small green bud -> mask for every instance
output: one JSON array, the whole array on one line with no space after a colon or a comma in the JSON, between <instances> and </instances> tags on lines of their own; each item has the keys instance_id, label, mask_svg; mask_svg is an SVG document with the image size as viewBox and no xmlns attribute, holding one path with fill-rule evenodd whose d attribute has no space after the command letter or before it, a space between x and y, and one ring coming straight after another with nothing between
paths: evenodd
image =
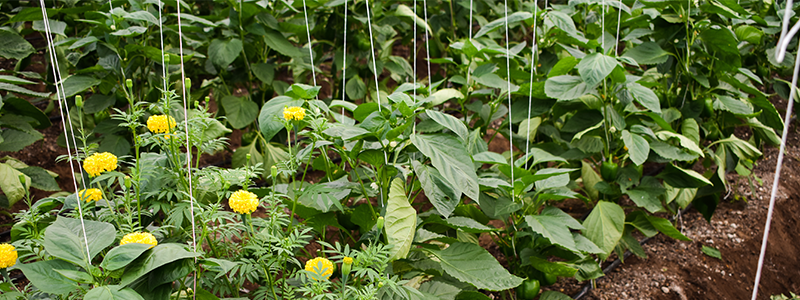
<instances>
[{"instance_id":1,"label":"small green bud","mask_svg":"<svg viewBox=\"0 0 800 300\"><path fill-rule=\"evenodd\" d=\"M20 174L18 177L21 184L24 186L26 185L26 181L25 176L24 174Z\"/></svg>"},{"instance_id":2,"label":"small green bud","mask_svg":"<svg viewBox=\"0 0 800 300\"><path fill-rule=\"evenodd\" d=\"M380 216L381 217L378 217L376 225L378 230L382 230L384 225L384 221L385 221L384 217Z\"/></svg>"},{"instance_id":3,"label":"small green bud","mask_svg":"<svg viewBox=\"0 0 800 300\"><path fill-rule=\"evenodd\" d=\"M271 175L273 179L277 178L278 172L277 167L273 165L271 168Z\"/></svg>"},{"instance_id":4,"label":"small green bud","mask_svg":"<svg viewBox=\"0 0 800 300\"><path fill-rule=\"evenodd\" d=\"M164 59L164 64L168 66L170 63L170 56L168 54L164 54L163 61Z\"/></svg>"},{"instance_id":5,"label":"small green bud","mask_svg":"<svg viewBox=\"0 0 800 300\"><path fill-rule=\"evenodd\" d=\"M127 79L126 82L126 87L130 89L131 87L132 89L133 85L132 79Z\"/></svg>"},{"instance_id":6,"label":"small green bud","mask_svg":"<svg viewBox=\"0 0 800 300\"><path fill-rule=\"evenodd\" d=\"M384 286L384 282L383 281L379 281L378 286L379 288Z\"/></svg>"},{"instance_id":7,"label":"small green bud","mask_svg":"<svg viewBox=\"0 0 800 300\"><path fill-rule=\"evenodd\" d=\"M248 164L251 162L251 155L252 154L248 153L246 155L246 160Z\"/></svg>"},{"instance_id":8,"label":"small green bud","mask_svg":"<svg viewBox=\"0 0 800 300\"><path fill-rule=\"evenodd\" d=\"M191 79L189 78L185 78L185 80L184 84L187 90L188 91L191 87Z\"/></svg>"},{"instance_id":9,"label":"small green bud","mask_svg":"<svg viewBox=\"0 0 800 300\"><path fill-rule=\"evenodd\" d=\"M206 96L204 99L205 102L208 103L210 102L210 96Z\"/></svg>"},{"instance_id":10,"label":"small green bud","mask_svg":"<svg viewBox=\"0 0 800 300\"><path fill-rule=\"evenodd\" d=\"M345 275L350 273L353 262L353 258L351 257L344 257L343 260L342 270L342 274L346 274Z\"/></svg>"},{"instance_id":11,"label":"small green bud","mask_svg":"<svg viewBox=\"0 0 800 300\"><path fill-rule=\"evenodd\" d=\"M200 105L199 101L194 101L194 104L197 109L198 107L199 109Z\"/></svg>"},{"instance_id":12,"label":"small green bud","mask_svg":"<svg viewBox=\"0 0 800 300\"><path fill-rule=\"evenodd\" d=\"M83 108L83 100L81 95L76 95L75 98L75 103L78 108Z\"/></svg>"},{"instance_id":13,"label":"small green bud","mask_svg":"<svg viewBox=\"0 0 800 300\"><path fill-rule=\"evenodd\" d=\"M125 176L124 180L124 184L126 188L126 189L130 189L132 185L132 181L130 177L129 176Z\"/></svg>"}]
</instances>

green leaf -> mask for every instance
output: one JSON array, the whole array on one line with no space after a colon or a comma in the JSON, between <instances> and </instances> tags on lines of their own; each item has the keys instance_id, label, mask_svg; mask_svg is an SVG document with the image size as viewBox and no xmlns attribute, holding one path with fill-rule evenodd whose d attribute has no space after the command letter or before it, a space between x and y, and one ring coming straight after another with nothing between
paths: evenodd
<instances>
[{"instance_id":1,"label":"green leaf","mask_svg":"<svg viewBox=\"0 0 800 300\"><path fill-rule=\"evenodd\" d=\"M60 35L66 37L65 31L67 26L68 25L64 22L52 19L49 19L49 30L51 33ZM36 20L38 21L33 21L32 28L33 29L40 32L45 32L45 25L43 20Z\"/></svg>"},{"instance_id":2,"label":"green leaf","mask_svg":"<svg viewBox=\"0 0 800 300\"><path fill-rule=\"evenodd\" d=\"M621 237L624 229L625 214L621 207L617 204L605 201L599 201L595 207L586 219L582 225L587 228L583 231L583 235L605 252L601 256L603 259L608 256L617 244Z\"/></svg>"},{"instance_id":3,"label":"green leaf","mask_svg":"<svg viewBox=\"0 0 800 300\"><path fill-rule=\"evenodd\" d=\"M578 63L578 59L572 56L566 56L557 62L551 69L547 76L549 78L564 75L568 75L570 71L572 71Z\"/></svg>"},{"instance_id":4,"label":"green leaf","mask_svg":"<svg viewBox=\"0 0 800 300\"><path fill-rule=\"evenodd\" d=\"M463 282L471 284L479 289L483 289L491 291L500 291L513 288L521 284L523 279L508 273L508 271L498 263L496 259L483 248L477 244L457 242L452 244L446 250L427 250L439 258L442 267L446 273Z\"/></svg>"},{"instance_id":5,"label":"green leaf","mask_svg":"<svg viewBox=\"0 0 800 300\"><path fill-rule=\"evenodd\" d=\"M290 86L291 92L296 96L302 99L311 99L317 96L321 88L320 86L312 86L300 83L295 83Z\"/></svg>"},{"instance_id":6,"label":"green leaf","mask_svg":"<svg viewBox=\"0 0 800 300\"><path fill-rule=\"evenodd\" d=\"M713 107L716 111L718 109L728 111L734 114L741 115L752 115L753 113L752 109L748 105L742 101L728 96L720 95L715 95L716 100L713 103Z\"/></svg>"},{"instance_id":7,"label":"green leaf","mask_svg":"<svg viewBox=\"0 0 800 300\"><path fill-rule=\"evenodd\" d=\"M398 4L395 14L397 16L407 17L413 20L417 26L425 28L428 32L432 34L431 29L424 19L420 18L418 15L414 14L413 10L407 6L403 4Z\"/></svg>"},{"instance_id":8,"label":"green leaf","mask_svg":"<svg viewBox=\"0 0 800 300\"><path fill-rule=\"evenodd\" d=\"M663 50L657 43L651 42L645 42L641 44L626 51L623 55L624 56L634 59L637 63L647 65L653 65L662 63L667 61L669 53Z\"/></svg>"},{"instance_id":9,"label":"green leaf","mask_svg":"<svg viewBox=\"0 0 800 300\"><path fill-rule=\"evenodd\" d=\"M708 247L710 246L703 245L701 249L702 252L707 255L714 258L721 259L721 252L717 249L713 247Z\"/></svg>"},{"instance_id":10,"label":"green leaf","mask_svg":"<svg viewBox=\"0 0 800 300\"><path fill-rule=\"evenodd\" d=\"M40 167L27 167L18 170L30 178L30 185L34 188L45 191L49 191L53 192L61 190L53 175L52 175L46 170Z\"/></svg>"},{"instance_id":11,"label":"green leaf","mask_svg":"<svg viewBox=\"0 0 800 300\"><path fill-rule=\"evenodd\" d=\"M31 182L31 178L6 163L0 163L0 187L7 198L8 206L9 208L25 196ZM24 186L20 181L20 176L24 176L26 184Z\"/></svg>"},{"instance_id":12,"label":"green leaf","mask_svg":"<svg viewBox=\"0 0 800 300\"><path fill-rule=\"evenodd\" d=\"M356 75L346 82L346 93L349 98L353 100L363 99L366 95L366 90L367 88L365 84L363 79Z\"/></svg>"},{"instance_id":13,"label":"green leaf","mask_svg":"<svg viewBox=\"0 0 800 300\"><path fill-rule=\"evenodd\" d=\"M472 160L463 144L452 136L440 134L430 135L426 135L412 134L411 141L423 154L431 159L433 165L450 184L453 187L457 188L468 197L477 201L479 198L479 186L476 174Z\"/></svg>"},{"instance_id":14,"label":"green leaf","mask_svg":"<svg viewBox=\"0 0 800 300\"><path fill-rule=\"evenodd\" d=\"M135 300L139 299L143 300L145 299L131 288L122 288L122 286L116 285L107 285L105 286L99 286L94 288L87 293L84 297L85 300Z\"/></svg>"},{"instance_id":15,"label":"green leaf","mask_svg":"<svg viewBox=\"0 0 800 300\"><path fill-rule=\"evenodd\" d=\"M405 193L403 181L396 177L392 182L390 188L385 220L385 228L387 239L387 243L393 246L390 252L390 260L406 258L411 247L416 229L416 219L417 217L415 209L410 205Z\"/></svg>"},{"instance_id":16,"label":"green leaf","mask_svg":"<svg viewBox=\"0 0 800 300\"><path fill-rule=\"evenodd\" d=\"M44 244L45 250L51 255L87 268L88 262L103 250L114 242L116 238L116 231L113 225L108 223L88 220L81 220L63 217L59 216L54 223L45 229ZM83 230L85 230L88 247L90 252L87 257Z\"/></svg>"},{"instance_id":17,"label":"green leaf","mask_svg":"<svg viewBox=\"0 0 800 300\"><path fill-rule=\"evenodd\" d=\"M436 168L421 164L413 159L412 163L413 169L419 179L426 196L437 211L446 218L450 216L460 201L461 193L458 189L453 187L439 172Z\"/></svg>"},{"instance_id":18,"label":"green leaf","mask_svg":"<svg viewBox=\"0 0 800 300\"><path fill-rule=\"evenodd\" d=\"M45 93L32 91L28 89L21 87L17 85L1 82L0 83L0 90L2 90L24 95L28 96L43 97L47 97L51 94L49 92ZM0 32L2 32L1 29Z\"/></svg>"},{"instance_id":19,"label":"green leaf","mask_svg":"<svg viewBox=\"0 0 800 300\"><path fill-rule=\"evenodd\" d=\"M637 206L642 207L653 213L663 210L662 204L660 198L665 192L665 190L658 181L658 180L650 176L645 176L637 188L625 191L625 192Z\"/></svg>"},{"instance_id":20,"label":"green leaf","mask_svg":"<svg viewBox=\"0 0 800 300\"><path fill-rule=\"evenodd\" d=\"M278 96L266 102L262 107L259 116L258 115L259 128L265 140L269 141L282 129L284 129L283 117L282 113L285 106L301 106L304 101L302 100L298 100L285 96Z\"/></svg>"},{"instance_id":21,"label":"green leaf","mask_svg":"<svg viewBox=\"0 0 800 300\"><path fill-rule=\"evenodd\" d=\"M112 106L116 101L115 95L109 95L95 94L85 100L84 109L84 113L89 114L93 114L104 110Z\"/></svg>"},{"instance_id":22,"label":"green leaf","mask_svg":"<svg viewBox=\"0 0 800 300\"><path fill-rule=\"evenodd\" d=\"M541 215L529 215L525 217L526 223L530 226L532 231L540 234L544 237L548 239L551 243L559 245L571 251L577 251L576 245L568 227L562 222L561 218L553 216Z\"/></svg>"},{"instance_id":23,"label":"green leaf","mask_svg":"<svg viewBox=\"0 0 800 300\"><path fill-rule=\"evenodd\" d=\"M691 118L686 118L688 119L684 119L681 125L681 130L682 134L697 144L699 144L700 140L700 128L696 120Z\"/></svg>"},{"instance_id":24,"label":"green leaf","mask_svg":"<svg viewBox=\"0 0 800 300\"><path fill-rule=\"evenodd\" d=\"M741 41L746 41L754 45L759 45L764 34L761 30L755 27L747 25L743 25L736 28L735 31L736 37Z\"/></svg>"},{"instance_id":25,"label":"green leaf","mask_svg":"<svg viewBox=\"0 0 800 300\"><path fill-rule=\"evenodd\" d=\"M539 299L540 300L571 300L573 299L569 296L560 292L554 291L543 291Z\"/></svg>"},{"instance_id":26,"label":"green leaf","mask_svg":"<svg viewBox=\"0 0 800 300\"><path fill-rule=\"evenodd\" d=\"M692 240L684 235L679 231L666 219L653 216L647 216L648 219L653 226L661 232L668 236L678 240L690 241Z\"/></svg>"},{"instance_id":27,"label":"green leaf","mask_svg":"<svg viewBox=\"0 0 800 300\"><path fill-rule=\"evenodd\" d=\"M463 143L467 143L469 134L467 128L462 121L449 114L445 114L441 112L433 110L426 110L426 114L432 119L436 122L445 127L449 129L458 135L461 139Z\"/></svg>"},{"instance_id":28,"label":"green leaf","mask_svg":"<svg viewBox=\"0 0 800 300\"><path fill-rule=\"evenodd\" d=\"M192 258L199 255L187 250L185 245L169 243L167 244L160 244L156 246L137 259L126 267L120 282L120 286L126 286L157 268L172 262L182 259Z\"/></svg>"},{"instance_id":29,"label":"green leaf","mask_svg":"<svg viewBox=\"0 0 800 300\"><path fill-rule=\"evenodd\" d=\"M581 161L582 165L581 172L581 177L583 181L584 190L586 190L588 196L594 199L598 199L599 195L599 191L595 187L596 184L603 181L601 177L597 173L591 166L590 164L584 161Z\"/></svg>"},{"instance_id":30,"label":"green leaf","mask_svg":"<svg viewBox=\"0 0 800 300\"><path fill-rule=\"evenodd\" d=\"M127 20L135 20L149 23L151 25L159 25L159 21L153 14L148 11L143 10L141 11L137 11L130 13L126 14L124 18Z\"/></svg>"},{"instance_id":31,"label":"green leaf","mask_svg":"<svg viewBox=\"0 0 800 300\"><path fill-rule=\"evenodd\" d=\"M139 257L143 253L153 247L147 244L133 243L127 244L118 246L110 250L105 256L100 266L104 269L109 270L116 270L124 267Z\"/></svg>"},{"instance_id":32,"label":"green leaf","mask_svg":"<svg viewBox=\"0 0 800 300\"><path fill-rule=\"evenodd\" d=\"M105 134L103 137L99 147L96 149L100 152L109 152L114 154L119 157L119 156L123 156L128 154L130 150L131 145L127 138L123 136L111 134Z\"/></svg>"},{"instance_id":33,"label":"green leaf","mask_svg":"<svg viewBox=\"0 0 800 300\"><path fill-rule=\"evenodd\" d=\"M272 49L283 55L291 57L299 57L303 55L303 52L288 41L283 35L283 34L276 31L270 29L266 29L266 35L264 35L264 40L267 46Z\"/></svg>"},{"instance_id":34,"label":"green leaf","mask_svg":"<svg viewBox=\"0 0 800 300\"><path fill-rule=\"evenodd\" d=\"M238 129L244 128L254 121L258 114L258 105L247 97L238 97L231 95L227 95L221 99L221 103L225 111L227 119L233 128Z\"/></svg>"},{"instance_id":35,"label":"green leaf","mask_svg":"<svg viewBox=\"0 0 800 300\"><path fill-rule=\"evenodd\" d=\"M666 141L673 138L678 139L681 146L685 149L696 154L704 157L703 151L699 148L698 144L686 136L668 131L660 131L655 134L660 139Z\"/></svg>"},{"instance_id":36,"label":"green leaf","mask_svg":"<svg viewBox=\"0 0 800 300\"><path fill-rule=\"evenodd\" d=\"M681 188L696 188L708 185L713 185L711 181L695 171L690 169L686 169L670 164L666 164L666 168L660 173L656 177L663 179L668 184L674 187Z\"/></svg>"},{"instance_id":37,"label":"green leaf","mask_svg":"<svg viewBox=\"0 0 800 300\"><path fill-rule=\"evenodd\" d=\"M595 86L601 82L613 71L615 67L620 65L614 57L607 56L600 53L592 53L583 58L577 66L579 72L581 77L587 86Z\"/></svg>"},{"instance_id":38,"label":"green leaf","mask_svg":"<svg viewBox=\"0 0 800 300\"><path fill-rule=\"evenodd\" d=\"M518 132L517 134L525 137L529 140L534 140L538 129L539 125L541 125L542 121L541 117L533 117L535 118L526 119L520 122Z\"/></svg>"},{"instance_id":39,"label":"green leaf","mask_svg":"<svg viewBox=\"0 0 800 300\"><path fill-rule=\"evenodd\" d=\"M547 96L559 100L571 100L576 99L589 93L595 88L589 85L581 79L581 77L569 75L563 75L550 78L547 79L545 83L545 92Z\"/></svg>"},{"instance_id":40,"label":"green leaf","mask_svg":"<svg viewBox=\"0 0 800 300\"><path fill-rule=\"evenodd\" d=\"M738 43L732 31L726 27L722 27L718 25L712 25L701 31L699 36L705 46L710 49L712 53L719 63L718 65L722 70L733 71L741 67L741 59L738 48Z\"/></svg>"},{"instance_id":41,"label":"green leaf","mask_svg":"<svg viewBox=\"0 0 800 300\"><path fill-rule=\"evenodd\" d=\"M631 133L627 130L623 130L622 134L622 138L625 145L628 149L628 152L632 161L638 166L643 164L647 160L650 150L649 144L646 139L639 135L634 133Z\"/></svg>"},{"instance_id":42,"label":"green leaf","mask_svg":"<svg viewBox=\"0 0 800 300\"><path fill-rule=\"evenodd\" d=\"M243 45L241 40L234 38L230 40L224 40L216 39L212 40L208 47L208 56L214 65L221 69L227 68L239 55L243 49Z\"/></svg>"},{"instance_id":43,"label":"green leaf","mask_svg":"<svg viewBox=\"0 0 800 300\"><path fill-rule=\"evenodd\" d=\"M46 293L58 295L65 295L75 291L78 287L77 283L54 270L77 270L78 268L70 263L59 259L55 259L25 264L17 264L15 267L21 270L27 279L39 290Z\"/></svg>"},{"instance_id":44,"label":"green leaf","mask_svg":"<svg viewBox=\"0 0 800 300\"><path fill-rule=\"evenodd\" d=\"M83 271L72 270L68 270L56 269L55 271L60 274L76 282L81 283L92 283L93 281L93 277L89 274Z\"/></svg>"},{"instance_id":45,"label":"green leaf","mask_svg":"<svg viewBox=\"0 0 800 300\"><path fill-rule=\"evenodd\" d=\"M473 38L476 39L492 31L504 26L508 23L510 28L510 24L513 23L523 21L532 18L533 16L531 13L522 11L523 12L516 12L508 16L507 18L505 17L492 21L481 27L481 29L477 32Z\"/></svg>"},{"instance_id":46,"label":"green leaf","mask_svg":"<svg viewBox=\"0 0 800 300\"><path fill-rule=\"evenodd\" d=\"M3 82L13 84L36 84L35 82L21 78L15 76L5 75L0 75L0 82Z\"/></svg>"},{"instance_id":47,"label":"green leaf","mask_svg":"<svg viewBox=\"0 0 800 300\"><path fill-rule=\"evenodd\" d=\"M645 87L638 83L627 84L627 90L635 100L639 102L643 106L651 112L657 113L661 113L660 101L655 93L649 88Z\"/></svg>"},{"instance_id":48,"label":"green leaf","mask_svg":"<svg viewBox=\"0 0 800 300\"><path fill-rule=\"evenodd\" d=\"M273 83L274 77L274 64L270 63L258 63L251 66L253 73L256 77L264 83L269 85Z\"/></svg>"},{"instance_id":49,"label":"green leaf","mask_svg":"<svg viewBox=\"0 0 800 300\"><path fill-rule=\"evenodd\" d=\"M462 93L455 89L449 88L445 88L447 89L442 89L435 92L429 97L424 100L432 106L436 106L444 103L452 99L462 99L465 97ZM503 89L507 88L507 86L503 85Z\"/></svg>"},{"instance_id":50,"label":"green leaf","mask_svg":"<svg viewBox=\"0 0 800 300\"><path fill-rule=\"evenodd\" d=\"M0 56L9 59L21 60L27 57L35 51L34 47L22 37L16 33L4 29L0 29ZM41 10L38 15L41 17Z\"/></svg>"},{"instance_id":51,"label":"green leaf","mask_svg":"<svg viewBox=\"0 0 800 300\"><path fill-rule=\"evenodd\" d=\"M572 277L576 274L578 270L564 264L560 262L551 262L545 259L538 257L534 256L530 256L529 259L532 266L536 269L544 273L552 276L567 277Z\"/></svg>"},{"instance_id":52,"label":"green leaf","mask_svg":"<svg viewBox=\"0 0 800 300\"><path fill-rule=\"evenodd\" d=\"M93 77L87 76L77 75L73 75L64 80L63 85L66 88L62 91L65 97L70 97L82 92L95 86L101 83L102 81Z\"/></svg>"}]
</instances>

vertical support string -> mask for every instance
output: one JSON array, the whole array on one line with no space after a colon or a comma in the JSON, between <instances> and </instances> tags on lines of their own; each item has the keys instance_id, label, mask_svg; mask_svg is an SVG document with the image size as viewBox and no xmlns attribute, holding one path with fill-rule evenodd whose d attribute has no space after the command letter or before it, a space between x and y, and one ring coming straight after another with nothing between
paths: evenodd
<instances>
[{"instance_id":1,"label":"vertical support string","mask_svg":"<svg viewBox=\"0 0 800 300\"><path fill-rule=\"evenodd\" d=\"M371 16L369 0L366 0L366 4L368 25L368 29L370 41L370 46L372 57L372 61L374 78L376 90L376 101L378 104L378 110L380 113L382 104L381 102L379 86L378 81L378 77L379 75L377 71L374 43L374 42L371 24Z\"/></svg>"},{"instance_id":2,"label":"vertical support string","mask_svg":"<svg viewBox=\"0 0 800 300\"><path fill-rule=\"evenodd\" d=\"M41 7L45 32L45 37L47 41L49 54L52 64L51 68L53 72L56 92L56 97L60 105L59 111L64 133L66 139L71 135L73 138L73 146L78 147L74 142L74 132L72 129L71 123L67 123L67 120L71 121L69 114L69 109L66 96L63 92L63 81L60 75L60 66L59 66L55 48L51 34L51 30L44 0L39 0ZM87 263L91 264L90 253L83 215L82 207L82 203L77 182L75 178L75 169L71 146L67 140L66 145L70 169L73 176L72 180L75 193L81 227L86 253ZM81 176L83 176L83 172L81 169L81 162L77 160L78 166ZM65 121L64 112L65 110L68 116ZM82 183L85 190L86 184L82 179ZM67 126L70 126L70 133L67 132Z\"/></svg>"},{"instance_id":3,"label":"vertical support string","mask_svg":"<svg viewBox=\"0 0 800 300\"><path fill-rule=\"evenodd\" d=\"M512 202L515 198L514 185L515 178L514 177L514 171L515 163L514 165L513 136L513 131L511 119L511 83L510 70L509 35L508 12L508 7L507 0L504 0L505 26L506 52L507 74L507 87L508 109L509 137L509 145L511 172L511 190Z\"/></svg>"},{"instance_id":4,"label":"vertical support string","mask_svg":"<svg viewBox=\"0 0 800 300\"><path fill-rule=\"evenodd\" d=\"M622 7L618 7L618 19L614 49L615 56L619 57L618 56L618 49L620 29L621 21L621 17L622 9L620 8ZM620 1L619 2L619 6L624 6L625 4ZM688 44L688 39L687 42Z\"/></svg>"},{"instance_id":5,"label":"vertical support string","mask_svg":"<svg viewBox=\"0 0 800 300\"><path fill-rule=\"evenodd\" d=\"M167 70L168 66L166 65L164 55L165 55L164 44L163 33L162 12L163 8L163 4L161 0L158 1L159 15L159 32L161 47L161 61L162 69L163 89L162 94L167 93Z\"/></svg>"},{"instance_id":6,"label":"vertical support string","mask_svg":"<svg viewBox=\"0 0 800 300\"><path fill-rule=\"evenodd\" d=\"M308 41L308 47L310 59L310 65L312 73L312 81L315 87L317 85L314 62L312 47L312 42L310 34L309 24L306 5L306 1L304 0L303 1L303 9L306 25L306 29ZM318 94L314 97L318 100ZM244 0L239 0L242 1Z\"/></svg>"},{"instance_id":7,"label":"vertical support string","mask_svg":"<svg viewBox=\"0 0 800 300\"><path fill-rule=\"evenodd\" d=\"M426 26L425 34L426 54L427 60L426 60L428 72L428 96L432 95L432 81L431 72L430 59L429 34ZM423 4L424 20L425 24L428 24L427 1L423 0Z\"/></svg>"},{"instance_id":8,"label":"vertical support string","mask_svg":"<svg viewBox=\"0 0 800 300\"><path fill-rule=\"evenodd\" d=\"M342 58L342 101L346 101L346 65L347 43L347 33L348 27L347 29L348 6L348 0L345 0L344 7L344 28L343 26L344 41ZM341 114L344 118L345 114L345 109L343 105ZM313 66L312 69L313 71Z\"/></svg>"},{"instance_id":9,"label":"vertical support string","mask_svg":"<svg viewBox=\"0 0 800 300\"><path fill-rule=\"evenodd\" d=\"M527 154L528 155L530 148L530 120L531 116L532 96L532 92L534 77L536 70L536 62L535 58L537 54L537 36L536 38L537 30L537 21L538 5L537 1L534 1L534 18L532 40L531 73L529 89L529 96L527 116L527 124L526 135L525 162L525 167L527 170L528 160Z\"/></svg>"}]
</instances>

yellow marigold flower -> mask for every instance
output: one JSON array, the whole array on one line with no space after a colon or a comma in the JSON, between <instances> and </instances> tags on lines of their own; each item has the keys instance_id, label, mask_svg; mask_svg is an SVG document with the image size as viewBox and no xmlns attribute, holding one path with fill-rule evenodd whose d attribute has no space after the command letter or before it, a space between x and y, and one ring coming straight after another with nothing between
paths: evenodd
<instances>
[{"instance_id":1,"label":"yellow marigold flower","mask_svg":"<svg viewBox=\"0 0 800 300\"><path fill-rule=\"evenodd\" d=\"M151 132L156 133L167 133L171 131L176 125L175 119L171 116L165 115L153 115L148 118L147 123L147 127Z\"/></svg>"},{"instance_id":2,"label":"yellow marigold flower","mask_svg":"<svg viewBox=\"0 0 800 300\"><path fill-rule=\"evenodd\" d=\"M105 152L93 154L87 158L84 162L84 168L90 176L95 177L105 172L115 170L117 167L117 157L111 153Z\"/></svg>"},{"instance_id":3,"label":"yellow marigold flower","mask_svg":"<svg viewBox=\"0 0 800 300\"><path fill-rule=\"evenodd\" d=\"M131 243L147 244L152 245L151 248L157 245L157 241L155 237L151 233L145 232L134 232L128 234L124 236L120 242L120 245L123 245Z\"/></svg>"},{"instance_id":4,"label":"yellow marigold flower","mask_svg":"<svg viewBox=\"0 0 800 300\"><path fill-rule=\"evenodd\" d=\"M78 194L80 198L86 202L97 201L103 199L103 195L102 191L96 188L92 188L88 189L80 190Z\"/></svg>"},{"instance_id":5,"label":"yellow marigold flower","mask_svg":"<svg viewBox=\"0 0 800 300\"><path fill-rule=\"evenodd\" d=\"M283 116L285 120L290 120L294 119L299 121L304 119L305 113L305 109L301 107L293 106L292 107L288 107L284 108L283 112Z\"/></svg>"},{"instance_id":6,"label":"yellow marigold flower","mask_svg":"<svg viewBox=\"0 0 800 300\"><path fill-rule=\"evenodd\" d=\"M254 193L243 190L240 190L233 193L230 197L228 203L232 210L238 213L243 214L248 214L254 212L257 208L259 204L259 200Z\"/></svg>"},{"instance_id":7,"label":"yellow marigold flower","mask_svg":"<svg viewBox=\"0 0 800 300\"><path fill-rule=\"evenodd\" d=\"M321 257L317 257L306 262L305 266L305 270L314 273L323 277L327 279L332 275L333 271L333 264L328 259Z\"/></svg>"},{"instance_id":8,"label":"yellow marigold flower","mask_svg":"<svg viewBox=\"0 0 800 300\"><path fill-rule=\"evenodd\" d=\"M349 265L353 263L353 258L351 257L344 257L343 259L343 263Z\"/></svg>"},{"instance_id":9,"label":"yellow marigold flower","mask_svg":"<svg viewBox=\"0 0 800 300\"><path fill-rule=\"evenodd\" d=\"M14 246L3 242L0 246L0 269L4 269L15 265L18 256Z\"/></svg>"}]
</instances>

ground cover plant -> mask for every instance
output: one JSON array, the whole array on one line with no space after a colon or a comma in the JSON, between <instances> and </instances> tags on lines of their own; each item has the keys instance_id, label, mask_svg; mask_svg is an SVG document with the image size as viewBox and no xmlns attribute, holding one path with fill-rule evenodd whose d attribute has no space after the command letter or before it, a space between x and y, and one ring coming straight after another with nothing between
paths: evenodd
<instances>
[{"instance_id":1,"label":"ground cover plant","mask_svg":"<svg viewBox=\"0 0 800 300\"><path fill-rule=\"evenodd\" d=\"M778 144L783 123L764 86L770 85L784 98L790 87L781 79L794 60L774 61L781 6L771 1L571 1L567 2L433 1L123 1L72 1L47 3L47 21L35 2L3 1L0 53L7 67L0 76L2 137L0 151L15 152L44 141L40 130L61 125L57 143L76 151L60 158L75 164L73 189L61 192L53 173L9 157L0 162L1 203L9 207L22 199L26 208L15 213L9 243L0 245L3 298L238 299L487 299L490 293L505 299L562 299L567 295L539 288L566 277L587 281L603 276L601 262L627 251L645 257L638 239L661 233L676 239L687 239L668 218L691 204L710 221L721 196L729 192L726 177L730 172L749 178L752 187L761 183L751 172L766 146ZM47 27L53 34L53 50L38 41ZM30 283L16 285L7 272L19 270ZM30 188L58 193L41 199L33 198ZM229 152L230 161L205 161ZM489 252L480 239L488 240L498 250ZM582 207L577 214L564 212L573 206Z\"/></svg>"}]
</instances>

